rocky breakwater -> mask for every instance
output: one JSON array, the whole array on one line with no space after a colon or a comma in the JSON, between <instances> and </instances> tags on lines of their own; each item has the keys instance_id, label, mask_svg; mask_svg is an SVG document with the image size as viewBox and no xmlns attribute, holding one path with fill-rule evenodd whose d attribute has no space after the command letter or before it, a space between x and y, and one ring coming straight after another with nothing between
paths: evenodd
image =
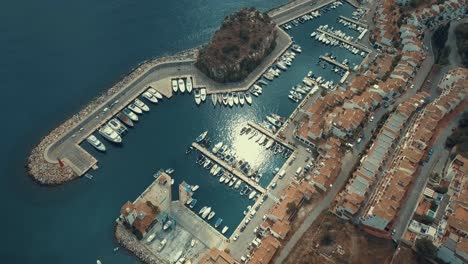
<instances>
[{"instance_id":1,"label":"rocky breakwater","mask_svg":"<svg viewBox=\"0 0 468 264\"><path fill-rule=\"evenodd\" d=\"M26 168L29 175L35 180L41 184L48 185L55 185L70 181L78 177L67 163L68 162L64 159L61 166L58 160L51 162L45 157L48 146L56 142L69 131L80 124L86 117L90 115L103 104L107 103L108 100L117 94L125 90L131 82L138 78L151 69L159 64L164 63L189 59L194 59L198 56L199 48L187 50L171 56L156 58L143 62L108 90L93 100L79 112L53 130L41 140L37 146L33 148L27 160Z\"/></svg>"},{"instance_id":2,"label":"rocky breakwater","mask_svg":"<svg viewBox=\"0 0 468 264\"><path fill-rule=\"evenodd\" d=\"M114 234L117 242L132 253L136 255L142 262L150 264L161 264L166 263L157 257L147 248L128 230L118 221L115 226Z\"/></svg>"},{"instance_id":3,"label":"rocky breakwater","mask_svg":"<svg viewBox=\"0 0 468 264\"><path fill-rule=\"evenodd\" d=\"M204 73L215 81L224 83L241 81L258 66L265 57L274 49L276 44L275 40L277 35L275 24L267 14L258 11L253 8L243 9L225 18L220 28L214 35L211 41L201 49L195 65Z\"/></svg>"}]
</instances>

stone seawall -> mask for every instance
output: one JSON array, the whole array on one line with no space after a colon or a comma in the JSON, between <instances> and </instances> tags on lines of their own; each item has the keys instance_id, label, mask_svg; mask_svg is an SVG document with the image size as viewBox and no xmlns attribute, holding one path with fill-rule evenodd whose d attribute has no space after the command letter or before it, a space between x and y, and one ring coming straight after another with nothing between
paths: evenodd
<instances>
[{"instance_id":1,"label":"stone seawall","mask_svg":"<svg viewBox=\"0 0 468 264\"><path fill-rule=\"evenodd\" d=\"M133 254L140 260L145 263L150 264L165 264L168 263L158 258L143 245L141 241L137 240L135 236L130 232L120 223L116 223L114 228L114 232L115 238L119 244Z\"/></svg>"},{"instance_id":2,"label":"stone seawall","mask_svg":"<svg viewBox=\"0 0 468 264\"><path fill-rule=\"evenodd\" d=\"M192 59L196 58L199 49L198 47L189 50L183 51L172 56L166 56L145 61L132 70L127 74L118 82L102 94L93 100L81 110L56 128L43 138L37 146L33 148L27 160L26 168L29 175L40 184L49 185L55 185L70 181L78 177L67 164L67 160L62 160L64 166L60 168L58 160L54 162L47 161L44 155L47 148L61 138L67 132L72 128L77 125L101 105L105 103L109 98L122 91L133 81L138 78L149 69L161 63L168 62L172 60L179 60L183 58Z\"/></svg>"}]
</instances>

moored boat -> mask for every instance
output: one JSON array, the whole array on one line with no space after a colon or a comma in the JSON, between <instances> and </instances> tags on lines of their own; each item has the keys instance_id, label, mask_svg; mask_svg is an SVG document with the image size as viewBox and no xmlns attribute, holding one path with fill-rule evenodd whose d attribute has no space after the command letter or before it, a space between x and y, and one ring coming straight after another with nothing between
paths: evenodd
<instances>
[{"instance_id":1,"label":"moored boat","mask_svg":"<svg viewBox=\"0 0 468 264\"><path fill-rule=\"evenodd\" d=\"M215 212L213 211L211 211L207 218L209 220L210 220L215 216Z\"/></svg>"},{"instance_id":2,"label":"moored boat","mask_svg":"<svg viewBox=\"0 0 468 264\"><path fill-rule=\"evenodd\" d=\"M116 118L112 118L107 124L115 131L119 134L123 134L127 130L125 126Z\"/></svg>"},{"instance_id":3,"label":"moored boat","mask_svg":"<svg viewBox=\"0 0 468 264\"><path fill-rule=\"evenodd\" d=\"M178 88L181 93L184 93L186 89L185 88L185 83L183 79L181 78L179 79L178 80Z\"/></svg>"},{"instance_id":4,"label":"moored boat","mask_svg":"<svg viewBox=\"0 0 468 264\"><path fill-rule=\"evenodd\" d=\"M199 105L201 102L201 98L200 91L199 89L195 89L194 92L194 96L196 104Z\"/></svg>"},{"instance_id":5,"label":"moored boat","mask_svg":"<svg viewBox=\"0 0 468 264\"><path fill-rule=\"evenodd\" d=\"M234 104L237 105L239 104L239 95L236 93L232 93L233 99Z\"/></svg>"},{"instance_id":6,"label":"moored boat","mask_svg":"<svg viewBox=\"0 0 468 264\"><path fill-rule=\"evenodd\" d=\"M174 93L178 92L178 84L176 79L173 79L172 82L172 89Z\"/></svg>"},{"instance_id":7,"label":"moored boat","mask_svg":"<svg viewBox=\"0 0 468 264\"><path fill-rule=\"evenodd\" d=\"M206 131L202 132L196 139L197 144L198 143L204 140L206 137L208 133L208 131Z\"/></svg>"},{"instance_id":8,"label":"moored boat","mask_svg":"<svg viewBox=\"0 0 468 264\"><path fill-rule=\"evenodd\" d=\"M200 215L209 207L205 206L204 207L203 206L199 212Z\"/></svg>"},{"instance_id":9,"label":"moored boat","mask_svg":"<svg viewBox=\"0 0 468 264\"><path fill-rule=\"evenodd\" d=\"M200 91L200 96L202 101L205 101L206 99L207 94L206 92L206 88L201 88Z\"/></svg>"},{"instance_id":10,"label":"moored boat","mask_svg":"<svg viewBox=\"0 0 468 264\"><path fill-rule=\"evenodd\" d=\"M257 193L254 189L249 195L249 199L253 199Z\"/></svg>"},{"instance_id":11,"label":"moored boat","mask_svg":"<svg viewBox=\"0 0 468 264\"><path fill-rule=\"evenodd\" d=\"M157 103L158 101L158 100L155 95L147 91L145 91L142 95L144 98L153 103Z\"/></svg>"},{"instance_id":12,"label":"moored boat","mask_svg":"<svg viewBox=\"0 0 468 264\"><path fill-rule=\"evenodd\" d=\"M245 98L244 93L239 92L238 94L239 100L240 105L244 105L245 101Z\"/></svg>"},{"instance_id":13,"label":"moored boat","mask_svg":"<svg viewBox=\"0 0 468 264\"><path fill-rule=\"evenodd\" d=\"M217 93L216 95L215 93L211 95L211 97L213 105L216 105L217 101Z\"/></svg>"},{"instance_id":14,"label":"moored boat","mask_svg":"<svg viewBox=\"0 0 468 264\"><path fill-rule=\"evenodd\" d=\"M245 93L244 96L245 96L245 100L249 105L252 104L252 98L250 94L249 93Z\"/></svg>"},{"instance_id":15,"label":"moored boat","mask_svg":"<svg viewBox=\"0 0 468 264\"><path fill-rule=\"evenodd\" d=\"M234 104L233 96L231 92L228 96L228 103L231 108Z\"/></svg>"},{"instance_id":16,"label":"moored boat","mask_svg":"<svg viewBox=\"0 0 468 264\"><path fill-rule=\"evenodd\" d=\"M120 113L117 113L116 117L126 125L133 128L134 124L130 118L126 116L123 112L118 112Z\"/></svg>"},{"instance_id":17,"label":"moored boat","mask_svg":"<svg viewBox=\"0 0 468 264\"><path fill-rule=\"evenodd\" d=\"M113 130L110 126L106 125L104 125L99 129L99 133L105 138L110 141L116 143L121 143L122 141L122 139L117 132Z\"/></svg>"},{"instance_id":18,"label":"moored boat","mask_svg":"<svg viewBox=\"0 0 468 264\"><path fill-rule=\"evenodd\" d=\"M225 234L229 228L226 226L224 226L222 230L222 234Z\"/></svg>"},{"instance_id":19,"label":"moored boat","mask_svg":"<svg viewBox=\"0 0 468 264\"><path fill-rule=\"evenodd\" d=\"M223 219L222 218L218 218L216 221L215 226L216 229L223 221Z\"/></svg>"},{"instance_id":20,"label":"moored boat","mask_svg":"<svg viewBox=\"0 0 468 264\"><path fill-rule=\"evenodd\" d=\"M100 151L105 152L106 150L105 146L98 138L91 134L87 139L86 139L88 143L89 143L95 148Z\"/></svg>"},{"instance_id":21,"label":"moored boat","mask_svg":"<svg viewBox=\"0 0 468 264\"><path fill-rule=\"evenodd\" d=\"M125 115L133 121L137 121L139 120L137 115L127 107L122 110L122 111Z\"/></svg>"},{"instance_id":22,"label":"moored boat","mask_svg":"<svg viewBox=\"0 0 468 264\"><path fill-rule=\"evenodd\" d=\"M211 211L211 207L210 207L206 208L206 210L202 213L201 217L202 215L202 219L203 217L204 219L209 215Z\"/></svg>"},{"instance_id":23,"label":"moored boat","mask_svg":"<svg viewBox=\"0 0 468 264\"><path fill-rule=\"evenodd\" d=\"M136 98L134 102L137 107L146 112L148 112L150 109L145 103L140 100L141 99Z\"/></svg>"},{"instance_id":24,"label":"moored boat","mask_svg":"<svg viewBox=\"0 0 468 264\"><path fill-rule=\"evenodd\" d=\"M199 189L199 185L193 185L195 186L191 186L191 190L194 192Z\"/></svg>"},{"instance_id":25,"label":"moored boat","mask_svg":"<svg viewBox=\"0 0 468 264\"><path fill-rule=\"evenodd\" d=\"M186 84L187 92L190 93L192 92L193 85L192 87L192 81L191 77L188 77L187 80L187 86Z\"/></svg>"},{"instance_id":26,"label":"moored boat","mask_svg":"<svg viewBox=\"0 0 468 264\"><path fill-rule=\"evenodd\" d=\"M142 110L137 106L133 103L132 103L128 105L128 108L133 111L133 112L138 114L142 114Z\"/></svg>"}]
</instances>

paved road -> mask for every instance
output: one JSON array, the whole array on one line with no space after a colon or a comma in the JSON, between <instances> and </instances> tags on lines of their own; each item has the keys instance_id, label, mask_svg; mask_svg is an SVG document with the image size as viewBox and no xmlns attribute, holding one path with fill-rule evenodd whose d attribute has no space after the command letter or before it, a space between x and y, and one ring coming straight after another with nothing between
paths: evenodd
<instances>
[{"instance_id":1,"label":"paved road","mask_svg":"<svg viewBox=\"0 0 468 264\"><path fill-rule=\"evenodd\" d=\"M418 201L429 178L428 176L430 175L433 168L436 164L444 149L445 142L447 138L452 132L452 128L456 127L458 123L459 118L455 118L449 125L440 135L435 142L432 148L434 153L429 160L421 167L420 172L417 176L416 180L413 184L412 190L408 192L408 196L405 203L402 206L400 210L397 218L394 225L395 233L392 237L395 241L399 241L404 233L410 221L417 206Z\"/></svg>"}]
</instances>

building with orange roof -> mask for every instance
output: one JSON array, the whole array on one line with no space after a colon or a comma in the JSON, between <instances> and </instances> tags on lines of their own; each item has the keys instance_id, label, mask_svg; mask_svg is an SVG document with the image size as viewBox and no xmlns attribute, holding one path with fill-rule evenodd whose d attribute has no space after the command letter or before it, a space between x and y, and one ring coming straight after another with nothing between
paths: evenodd
<instances>
[{"instance_id":1,"label":"building with orange roof","mask_svg":"<svg viewBox=\"0 0 468 264\"><path fill-rule=\"evenodd\" d=\"M448 220L447 222L448 226L448 230L457 234L464 237L468 238L468 208L462 206L456 203L453 209L453 213L448 216Z\"/></svg>"},{"instance_id":2,"label":"building with orange roof","mask_svg":"<svg viewBox=\"0 0 468 264\"><path fill-rule=\"evenodd\" d=\"M340 138L344 138L347 136L352 136L355 131L360 127L366 117L366 113L360 109L344 109L344 111L334 119L333 124L332 133L336 136Z\"/></svg>"},{"instance_id":3,"label":"building with orange roof","mask_svg":"<svg viewBox=\"0 0 468 264\"><path fill-rule=\"evenodd\" d=\"M203 256L202 256L198 263L199 264L237 264L240 262L238 262L229 254L224 251L222 251L217 248L212 248Z\"/></svg>"},{"instance_id":4,"label":"building with orange roof","mask_svg":"<svg viewBox=\"0 0 468 264\"><path fill-rule=\"evenodd\" d=\"M259 246L254 250L250 259L248 262L250 264L268 264L273 258L280 247L281 245L279 241L275 238L272 236L267 236L262 239L262 240Z\"/></svg>"},{"instance_id":5,"label":"building with orange roof","mask_svg":"<svg viewBox=\"0 0 468 264\"><path fill-rule=\"evenodd\" d=\"M123 220L126 225L134 230L139 232L139 238L141 239L155 222L157 216L160 210L155 206L148 203L137 201L139 202L133 203L129 201L123 205L121 209L121 213Z\"/></svg>"}]
</instances>

